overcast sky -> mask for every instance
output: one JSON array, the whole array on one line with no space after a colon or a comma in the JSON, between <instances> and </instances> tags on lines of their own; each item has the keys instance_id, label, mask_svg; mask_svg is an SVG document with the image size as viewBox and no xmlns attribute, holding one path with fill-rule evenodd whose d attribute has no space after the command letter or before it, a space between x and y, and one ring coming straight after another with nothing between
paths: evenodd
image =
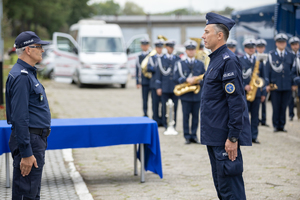
<instances>
[{"instance_id":1,"label":"overcast sky","mask_svg":"<svg viewBox=\"0 0 300 200\"><path fill-rule=\"evenodd\" d=\"M169 11L181 8L191 8L196 11L207 12L213 10L222 10L228 6L234 8L235 10L239 10L251 8L259 6L271 4L275 4L278 0L221 0L113 0L118 3L123 7L126 1L131 1L137 4L143 8L146 13L156 13ZM90 0L89 4L90 3L97 2L104 2L107 0Z\"/></svg>"}]
</instances>

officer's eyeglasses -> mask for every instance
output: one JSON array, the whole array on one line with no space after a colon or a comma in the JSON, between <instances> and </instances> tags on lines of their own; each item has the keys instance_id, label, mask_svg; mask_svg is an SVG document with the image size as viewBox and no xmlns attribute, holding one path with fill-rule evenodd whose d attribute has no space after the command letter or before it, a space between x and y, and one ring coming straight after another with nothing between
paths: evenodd
<instances>
[{"instance_id":1,"label":"officer's eyeglasses","mask_svg":"<svg viewBox=\"0 0 300 200\"><path fill-rule=\"evenodd\" d=\"M30 48L36 48L40 50L44 49L43 48L43 46L41 45L37 46L27 46ZM24 47L23 52L25 49Z\"/></svg>"}]
</instances>

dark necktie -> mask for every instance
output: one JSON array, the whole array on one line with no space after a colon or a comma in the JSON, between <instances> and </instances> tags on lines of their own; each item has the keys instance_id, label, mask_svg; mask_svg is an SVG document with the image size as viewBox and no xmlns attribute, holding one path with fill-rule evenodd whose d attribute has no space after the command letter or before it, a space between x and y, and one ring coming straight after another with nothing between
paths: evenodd
<instances>
[{"instance_id":1,"label":"dark necktie","mask_svg":"<svg viewBox=\"0 0 300 200\"><path fill-rule=\"evenodd\" d=\"M253 63L252 56L250 54L249 59L252 64Z\"/></svg>"}]
</instances>

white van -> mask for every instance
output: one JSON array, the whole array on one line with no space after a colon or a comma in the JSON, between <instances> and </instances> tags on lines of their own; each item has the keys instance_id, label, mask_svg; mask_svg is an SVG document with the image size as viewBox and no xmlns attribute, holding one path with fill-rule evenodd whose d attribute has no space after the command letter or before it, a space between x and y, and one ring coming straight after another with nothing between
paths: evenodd
<instances>
[{"instance_id":1,"label":"white van","mask_svg":"<svg viewBox=\"0 0 300 200\"><path fill-rule=\"evenodd\" d=\"M130 77L129 73L128 61L126 51L126 47L121 29L117 24L107 24L103 21L99 20L81 20L76 24L75 24L70 27L70 35L68 34L55 32L53 35L53 48L56 55L54 73L55 79L67 78L71 81L76 83L80 87L85 84L120 84L122 88L125 88L129 77Z\"/></svg>"}]
</instances>

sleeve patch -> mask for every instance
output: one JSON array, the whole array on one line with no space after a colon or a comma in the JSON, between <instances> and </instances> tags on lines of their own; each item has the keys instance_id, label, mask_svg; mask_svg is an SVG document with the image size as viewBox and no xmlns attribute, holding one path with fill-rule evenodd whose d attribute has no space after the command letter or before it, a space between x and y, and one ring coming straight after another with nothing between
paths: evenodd
<instances>
[{"instance_id":1,"label":"sleeve patch","mask_svg":"<svg viewBox=\"0 0 300 200\"><path fill-rule=\"evenodd\" d=\"M223 60L225 60L231 57L229 55L226 51L223 55Z\"/></svg>"},{"instance_id":2,"label":"sleeve patch","mask_svg":"<svg viewBox=\"0 0 300 200\"><path fill-rule=\"evenodd\" d=\"M227 83L225 86L225 90L228 94L232 94L235 90L235 87L233 83Z\"/></svg>"},{"instance_id":3,"label":"sleeve patch","mask_svg":"<svg viewBox=\"0 0 300 200\"><path fill-rule=\"evenodd\" d=\"M225 78L229 77L234 76L234 72L228 72L230 73L225 73L223 74L223 78Z\"/></svg>"}]
</instances>

